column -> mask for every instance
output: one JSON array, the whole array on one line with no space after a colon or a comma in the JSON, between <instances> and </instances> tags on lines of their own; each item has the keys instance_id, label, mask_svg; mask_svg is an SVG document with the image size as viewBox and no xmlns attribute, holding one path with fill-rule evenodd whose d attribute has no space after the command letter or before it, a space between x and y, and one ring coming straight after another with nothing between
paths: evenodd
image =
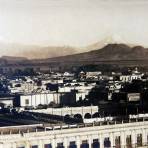
<instances>
[{"instance_id":1,"label":"column","mask_svg":"<svg viewBox=\"0 0 148 148\"><path fill-rule=\"evenodd\" d=\"M132 130L131 137L132 142L132 146L135 146L137 143L137 135L135 131L136 130Z\"/></svg>"},{"instance_id":2,"label":"column","mask_svg":"<svg viewBox=\"0 0 148 148\"><path fill-rule=\"evenodd\" d=\"M115 146L114 141L114 134L112 133L110 133L110 137L111 147Z\"/></svg>"},{"instance_id":3,"label":"column","mask_svg":"<svg viewBox=\"0 0 148 148\"><path fill-rule=\"evenodd\" d=\"M121 142L121 148L124 148L126 146L126 142L125 137L126 139L125 135L125 131L122 131L120 136Z\"/></svg>"},{"instance_id":4,"label":"column","mask_svg":"<svg viewBox=\"0 0 148 148\"><path fill-rule=\"evenodd\" d=\"M4 144L0 143L0 144L0 148L7 147L3 145L5 144L3 143Z\"/></svg>"},{"instance_id":5,"label":"column","mask_svg":"<svg viewBox=\"0 0 148 148\"><path fill-rule=\"evenodd\" d=\"M12 148L16 148L16 143L14 142L12 143L11 144Z\"/></svg>"},{"instance_id":6,"label":"column","mask_svg":"<svg viewBox=\"0 0 148 148\"><path fill-rule=\"evenodd\" d=\"M80 145L81 137L79 136L76 137L76 142L77 148L80 148Z\"/></svg>"},{"instance_id":7,"label":"column","mask_svg":"<svg viewBox=\"0 0 148 148\"><path fill-rule=\"evenodd\" d=\"M91 119L93 114L92 107L92 103L91 105Z\"/></svg>"},{"instance_id":8,"label":"column","mask_svg":"<svg viewBox=\"0 0 148 148\"><path fill-rule=\"evenodd\" d=\"M93 147L92 146L92 137L90 136L89 135L88 140L89 148Z\"/></svg>"},{"instance_id":9,"label":"column","mask_svg":"<svg viewBox=\"0 0 148 148\"><path fill-rule=\"evenodd\" d=\"M104 140L101 133L100 134L99 136L100 148L104 148Z\"/></svg>"},{"instance_id":10,"label":"column","mask_svg":"<svg viewBox=\"0 0 148 148\"><path fill-rule=\"evenodd\" d=\"M147 138L146 129L142 129L142 144L145 145L147 144Z\"/></svg>"},{"instance_id":11,"label":"column","mask_svg":"<svg viewBox=\"0 0 148 148\"><path fill-rule=\"evenodd\" d=\"M25 148L30 148L30 144L29 141L26 141L26 145Z\"/></svg>"},{"instance_id":12,"label":"column","mask_svg":"<svg viewBox=\"0 0 148 148\"><path fill-rule=\"evenodd\" d=\"M9 143L5 142L2 144L4 148L13 148L13 143ZM0 148L1 148L1 147L0 146Z\"/></svg>"},{"instance_id":13,"label":"column","mask_svg":"<svg viewBox=\"0 0 148 148\"><path fill-rule=\"evenodd\" d=\"M64 138L64 142L63 145L64 143L64 148L68 148L68 145L67 140L68 142L67 138L68 137Z\"/></svg>"},{"instance_id":14,"label":"column","mask_svg":"<svg viewBox=\"0 0 148 148\"><path fill-rule=\"evenodd\" d=\"M52 148L53 148L57 147L55 145L55 138L53 138L51 142L52 146Z\"/></svg>"},{"instance_id":15,"label":"column","mask_svg":"<svg viewBox=\"0 0 148 148\"><path fill-rule=\"evenodd\" d=\"M39 143L39 148L43 148L43 144L42 140L39 140L38 145Z\"/></svg>"},{"instance_id":16,"label":"column","mask_svg":"<svg viewBox=\"0 0 148 148\"><path fill-rule=\"evenodd\" d=\"M82 107L82 117L83 119L85 115L84 114L84 109L82 105L81 109Z\"/></svg>"}]
</instances>

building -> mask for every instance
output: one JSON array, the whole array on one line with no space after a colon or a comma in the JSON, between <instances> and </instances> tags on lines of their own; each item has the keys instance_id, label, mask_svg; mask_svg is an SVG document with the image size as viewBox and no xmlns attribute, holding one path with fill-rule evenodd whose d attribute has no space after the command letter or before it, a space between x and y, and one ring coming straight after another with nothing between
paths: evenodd
<instances>
[{"instance_id":1,"label":"building","mask_svg":"<svg viewBox=\"0 0 148 148\"><path fill-rule=\"evenodd\" d=\"M133 80L141 80L144 75L144 74L139 72L137 68L135 70L134 69L130 75L130 73L125 75L120 75L120 81L125 82L129 82Z\"/></svg>"},{"instance_id":2,"label":"building","mask_svg":"<svg viewBox=\"0 0 148 148\"><path fill-rule=\"evenodd\" d=\"M81 107L70 107L54 108L50 108L38 110L32 110L32 112L37 113L49 114L63 116L68 116L66 115L73 117L77 116L78 114L80 118L81 115L81 118L84 118L89 114L91 117L97 113L98 113L98 106L83 106Z\"/></svg>"},{"instance_id":3,"label":"building","mask_svg":"<svg viewBox=\"0 0 148 148\"><path fill-rule=\"evenodd\" d=\"M140 93L128 93L127 96L128 101L132 102L131 101L137 102L135 101L140 101L141 95L140 97Z\"/></svg>"},{"instance_id":4,"label":"building","mask_svg":"<svg viewBox=\"0 0 148 148\"><path fill-rule=\"evenodd\" d=\"M0 148L65 148L63 147L68 148L66 147L73 148L113 148L111 147L122 148L140 147L147 148L148 146L148 121L141 121L141 122L115 123L110 124L108 123L103 125L99 124L77 125L69 125L45 126L41 124L39 125L34 126L30 125L31 126L22 125L24 126L8 127L0 127Z\"/></svg>"},{"instance_id":5,"label":"building","mask_svg":"<svg viewBox=\"0 0 148 148\"><path fill-rule=\"evenodd\" d=\"M23 94L17 95L14 102L15 106L26 107L36 107L40 104L45 105L45 104L47 105L51 103L52 102L57 103L55 104L59 104L60 102L60 97L61 93L52 92L50 93L43 93L27 94Z\"/></svg>"},{"instance_id":6,"label":"building","mask_svg":"<svg viewBox=\"0 0 148 148\"><path fill-rule=\"evenodd\" d=\"M2 106L0 107L13 107L13 103L14 97L0 97L0 103Z\"/></svg>"},{"instance_id":7,"label":"building","mask_svg":"<svg viewBox=\"0 0 148 148\"><path fill-rule=\"evenodd\" d=\"M51 103L52 102L56 103L54 104L63 105L74 105L77 101L82 100L84 100L86 96L89 93L82 92L78 92L73 90L72 92L72 90L69 92L56 92L42 93L38 93L24 94L16 95L15 99L14 100L14 106L25 107L36 107L41 104L43 105L47 105Z\"/></svg>"},{"instance_id":8,"label":"building","mask_svg":"<svg viewBox=\"0 0 148 148\"><path fill-rule=\"evenodd\" d=\"M101 76L102 72L98 71L94 71L96 72L86 72L86 79L96 79L97 80L100 74Z\"/></svg>"}]
</instances>

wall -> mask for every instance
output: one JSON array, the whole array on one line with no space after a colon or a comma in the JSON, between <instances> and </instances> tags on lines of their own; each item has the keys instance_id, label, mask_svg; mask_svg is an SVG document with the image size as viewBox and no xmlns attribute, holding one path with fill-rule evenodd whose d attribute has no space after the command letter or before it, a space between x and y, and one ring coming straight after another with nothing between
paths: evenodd
<instances>
[{"instance_id":1,"label":"wall","mask_svg":"<svg viewBox=\"0 0 148 148\"><path fill-rule=\"evenodd\" d=\"M86 140L88 144L90 148L91 147L94 139L98 139L100 144L100 148L104 148L104 141L107 137L108 138L110 142L110 147L115 147L116 143L115 144L115 139L120 136L120 146L121 148L125 148L126 144L127 144L126 141L127 137L131 136L131 143L134 148L137 144L137 135L141 134L142 136L142 140L143 148L145 145L145 148L147 143L148 129L148 121L143 121L145 122L137 122L131 123L117 124L109 125L95 126L79 128L73 128L61 129L46 131L30 133L18 134L10 135L0 135L0 148L15 148L20 146L24 146L26 148L30 148L30 146L34 145L38 145L38 148L44 148L44 144L51 144L52 148L56 148L59 142L64 144L62 145L66 148L68 147L70 142L73 141L77 144L77 148L80 148L80 145Z\"/></svg>"}]
</instances>

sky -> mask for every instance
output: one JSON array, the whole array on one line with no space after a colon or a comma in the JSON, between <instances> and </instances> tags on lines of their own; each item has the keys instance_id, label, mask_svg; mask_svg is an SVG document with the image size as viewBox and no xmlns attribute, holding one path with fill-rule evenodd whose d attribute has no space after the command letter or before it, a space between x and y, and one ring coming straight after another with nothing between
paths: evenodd
<instances>
[{"instance_id":1,"label":"sky","mask_svg":"<svg viewBox=\"0 0 148 148\"><path fill-rule=\"evenodd\" d=\"M107 38L111 38L117 42L126 42L132 44L137 44L142 45L148 47L148 0L0 0L0 42L11 43L16 43L28 45L49 46L73 46L77 47L86 46L106 39Z\"/></svg>"}]
</instances>

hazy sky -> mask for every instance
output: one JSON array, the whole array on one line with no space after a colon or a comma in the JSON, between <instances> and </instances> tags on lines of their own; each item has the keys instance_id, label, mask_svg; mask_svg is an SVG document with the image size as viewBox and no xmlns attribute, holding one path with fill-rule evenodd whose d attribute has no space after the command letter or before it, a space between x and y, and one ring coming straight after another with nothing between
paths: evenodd
<instances>
[{"instance_id":1,"label":"hazy sky","mask_svg":"<svg viewBox=\"0 0 148 148\"><path fill-rule=\"evenodd\" d=\"M113 37L113 39L120 42L120 41L148 46L148 0L0 0L0 42L10 42L27 44L42 45L46 46L49 45L64 46L62 45L79 46L84 46L109 38Z\"/></svg>"}]
</instances>

